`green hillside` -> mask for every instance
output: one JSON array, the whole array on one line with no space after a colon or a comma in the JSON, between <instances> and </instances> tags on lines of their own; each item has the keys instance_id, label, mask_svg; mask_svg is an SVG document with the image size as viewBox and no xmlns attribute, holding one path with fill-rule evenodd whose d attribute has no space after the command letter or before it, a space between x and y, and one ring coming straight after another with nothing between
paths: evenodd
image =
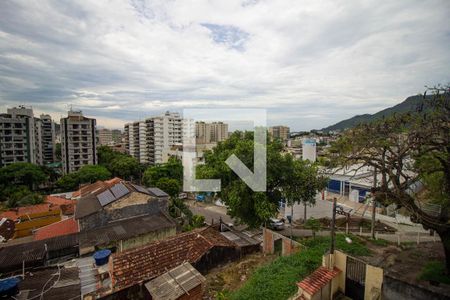
<instances>
[{"instance_id":1,"label":"green hillside","mask_svg":"<svg viewBox=\"0 0 450 300\"><path fill-rule=\"evenodd\" d=\"M395 113L401 113L418 110L416 109L424 104L425 100L422 95L417 95L415 96L411 96L402 102L394 106L385 109L374 114L370 114L358 115L348 119L339 122L335 124L322 129L324 131L342 130L353 127L361 123L365 123L370 122L374 120L393 115Z\"/></svg>"}]
</instances>

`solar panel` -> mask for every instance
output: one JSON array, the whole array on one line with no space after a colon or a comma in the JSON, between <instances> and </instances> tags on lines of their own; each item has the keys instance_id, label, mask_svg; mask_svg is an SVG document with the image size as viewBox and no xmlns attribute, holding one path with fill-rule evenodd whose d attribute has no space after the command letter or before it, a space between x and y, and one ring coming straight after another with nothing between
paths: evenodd
<instances>
[{"instance_id":1,"label":"solar panel","mask_svg":"<svg viewBox=\"0 0 450 300\"><path fill-rule=\"evenodd\" d=\"M162 189L156 188L150 188L148 189L154 196L159 197L167 197L168 195L168 194L161 190Z\"/></svg>"},{"instance_id":2,"label":"solar panel","mask_svg":"<svg viewBox=\"0 0 450 300\"><path fill-rule=\"evenodd\" d=\"M105 191L97 195L97 198L101 205L104 206L116 200L115 196L108 190Z\"/></svg>"},{"instance_id":3,"label":"solar panel","mask_svg":"<svg viewBox=\"0 0 450 300\"><path fill-rule=\"evenodd\" d=\"M116 199L118 199L127 194L130 192L122 183L118 183L110 188Z\"/></svg>"},{"instance_id":4,"label":"solar panel","mask_svg":"<svg viewBox=\"0 0 450 300\"><path fill-rule=\"evenodd\" d=\"M150 194L148 190L147 189L143 187L138 185L132 184L133 187L139 192L147 194Z\"/></svg>"}]
</instances>

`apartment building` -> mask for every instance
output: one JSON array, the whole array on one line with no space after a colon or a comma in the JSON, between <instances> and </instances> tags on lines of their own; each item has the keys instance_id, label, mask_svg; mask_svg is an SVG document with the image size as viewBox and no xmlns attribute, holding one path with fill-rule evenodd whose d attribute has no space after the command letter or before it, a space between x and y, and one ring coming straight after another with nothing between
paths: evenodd
<instances>
[{"instance_id":1,"label":"apartment building","mask_svg":"<svg viewBox=\"0 0 450 300\"><path fill-rule=\"evenodd\" d=\"M156 164L166 162L169 157L169 153L172 146L182 143L182 120L179 114L177 113L166 112L165 114L149 118L143 121L138 121L131 123L125 124L125 140L126 148L129 154L138 159L140 163L147 164Z\"/></svg>"},{"instance_id":2,"label":"apartment building","mask_svg":"<svg viewBox=\"0 0 450 300\"><path fill-rule=\"evenodd\" d=\"M196 144L212 144L220 142L226 140L228 137L228 124L221 122L214 122L210 123L202 122L196 122L195 126L196 134Z\"/></svg>"},{"instance_id":3,"label":"apartment building","mask_svg":"<svg viewBox=\"0 0 450 300\"><path fill-rule=\"evenodd\" d=\"M100 129L97 131L98 143L100 145L111 145L113 144L113 140L112 131L108 129L102 128L104 129Z\"/></svg>"},{"instance_id":4,"label":"apartment building","mask_svg":"<svg viewBox=\"0 0 450 300\"><path fill-rule=\"evenodd\" d=\"M281 125L279 126L274 126L269 128L269 133L273 140L274 139L278 139L282 141L287 141L289 137L290 128L286 126L281 126Z\"/></svg>"},{"instance_id":5,"label":"apartment building","mask_svg":"<svg viewBox=\"0 0 450 300\"><path fill-rule=\"evenodd\" d=\"M41 115L41 118L34 117L33 110L24 106L20 106L7 109L7 113L0 114L0 167L17 162L28 162L41 165L54 162L54 124L49 115Z\"/></svg>"},{"instance_id":6,"label":"apartment building","mask_svg":"<svg viewBox=\"0 0 450 300\"><path fill-rule=\"evenodd\" d=\"M50 115L45 114L41 114L40 116L42 143L42 156L43 164L47 164L55 162L55 124L52 120Z\"/></svg>"},{"instance_id":7,"label":"apartment building","mask_svg":"<svg viewBox=\"0 0 450 300\"><path fill-rule=\"evenodd\" d=\"M81 111L71 111L68 112L68 117L61 119L61 147L63 168L63 172L66 174L79 170L82 166L86 165L97 164L96 139L96 119L84 117Z\"/></svg>"}]
</instances>

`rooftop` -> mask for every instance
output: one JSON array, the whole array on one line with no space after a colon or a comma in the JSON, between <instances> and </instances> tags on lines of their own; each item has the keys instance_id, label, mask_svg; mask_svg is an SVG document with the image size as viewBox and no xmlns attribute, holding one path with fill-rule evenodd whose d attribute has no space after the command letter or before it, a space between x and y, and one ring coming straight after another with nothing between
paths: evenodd
<instances>
[{"instance_id":1,"label":"rooftop","mask_svg":"<svg viewBox=\"0 0 450 300\"><path fill-rule=\"evenodd\" d=\"M35 214L42 213L50 211L57 209L59 209L59 207L52 206L51 204L47 203L42 203L44 204L39 204L35 205L19 207L11 209L0 214L0 218L7 218L13 220L17 219L22 216L30 215Z\"/></svg>"},{"instance_id":2,"label":"rooftop","mask_svg":"<svg viewBox=\"0 0 450 300\"><path fill-rule=\"evenodd\" d=\"M145 284L145 286L154 300L175 300L177 299L199 285L203 284L206 280L192 265L186 262L170 270L151 281Z\"/></svg>"},{"instance_id":3,"label":"rooftop","mask_svg":"<svg viewBox=\"0 0 450 300\"><path fill-rule=\"evenodd\" d=\"M234 247L234 245L217 231L210 227L189 231L164 240L152 243L142 247L126 251L113 255L113 268L112 272L113 282L116 291L135 285L154 278L161 275L167 271L176 267L185 262L194 263L198 261L211 249L216 246L227 247Z\"/></svg>"},{"instance_id":4,"label":"rooftop","mask_svg":"<svg viewBox=\"0 0 450 300\"><path fill-rule=\"evenodd\" d=\"M41 240L53 237L65 235L78 232L79 230L78 223L73 217L57 222L51 224L40 228L35 231L34 236L34 240Z\"/></svg>"},{"instance_id":5,"label":"rooftop","mask_svg":"<svg viewBox=\"0 0 450 300\"><path fill-rule=\"evenodd\" d=\"M330 282L334 277L338 276L341 270L335 268L331 270L324 266L320 267L307 277L303 280L297 284L301 289L310 295L313 295Z\"/></svg>"}]
</instances>

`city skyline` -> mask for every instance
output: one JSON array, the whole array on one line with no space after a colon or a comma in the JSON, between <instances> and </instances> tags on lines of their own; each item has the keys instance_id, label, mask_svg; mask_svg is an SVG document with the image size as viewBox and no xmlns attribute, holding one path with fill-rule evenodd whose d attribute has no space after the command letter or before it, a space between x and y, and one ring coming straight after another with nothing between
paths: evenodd
<instances>
[{"instance_id":1,"label":"city skyline","mask_svg":"<svg viewBox=\"0 0 450 300\"><path fill-rule=\"evenodd\" d=\"M305 2L293 4L286 1L221 1L203 2L113 1L105 5L81 2L75 3L6 1L0 3L0 37L0 62L3 67L0 71L0 110L23 104L31 106L37 114L48 113L57 121L68 112L70 106L97 120L99 127L123 129L125 123L170 111L181 112L185 108L265 108L268 112L268 125L285 124L295 131L322 128L358 114L373 113L401 102L407 97L424 91L426 85L448 84L450 26L447 20L450 3L445 1L382 3L371 1L360 4L329 2Z\"/></svg>"}]
</instances>

